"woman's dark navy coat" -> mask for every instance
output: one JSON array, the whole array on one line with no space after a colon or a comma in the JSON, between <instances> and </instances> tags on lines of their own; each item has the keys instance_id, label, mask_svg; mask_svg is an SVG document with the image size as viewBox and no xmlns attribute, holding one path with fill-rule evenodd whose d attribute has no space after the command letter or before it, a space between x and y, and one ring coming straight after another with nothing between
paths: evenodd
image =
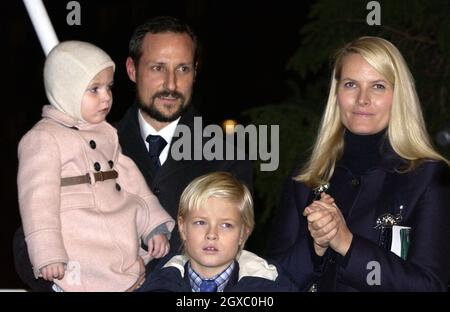
<instances>
[{"instance_id":1,"label":"woman's dark navy coat","mask_svg":"<svg viewBox=\"0 0 450 312\"><path fill-rule=\"evenodd\" d=\"M300 288L306 290L316 281L323 290L352 291L447 291L450 274L450 169L443 161L426 161L412 172L400 174L395 169L401 167L402 161L396 154L391 153L384 157L379 165L358 178L354 177L348 168L338 163L330 184L329 194L334 197L344 216L348 227L353 234L353 240L346 256L342 257L329 249L323 257L318 257L314 254L306 220L302 215L303 209L313 201L313 192L302 183L292 180L297 171L287 181L281 205L275 214L268 252L271 257L279 261L292 276ZM385 213L398 214L402 205L402 220L400 225L411 227L409 252L406 261L386 249L379 246L380 232L375 226L377 217Z\"/></svg>"}]
</instances>

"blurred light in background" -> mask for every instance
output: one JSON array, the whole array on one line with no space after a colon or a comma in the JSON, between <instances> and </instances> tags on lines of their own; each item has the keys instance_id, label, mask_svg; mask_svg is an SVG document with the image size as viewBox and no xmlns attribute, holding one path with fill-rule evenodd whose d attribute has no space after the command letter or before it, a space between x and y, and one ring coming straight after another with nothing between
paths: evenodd
<instances>
[{"instance_id":1,"label":"blurred light in background","mask_svg":"<svg viewBox=\"0 0 450 312\"><path fill-rule=\"evenodd\" d=\"M222 122L222 126L225 131L226 135L230 135L234 133L235 129L236 124L237 126L237 121L236 121L232 119L227 119Z\"/></svg>"},{"instance_id":2,"label":"blurred light in background","mask_svg":"<svg viewBox=\"0 0 450 312\"><path fill-rule=\"evenodd\" d=\"M449 146L450 144L450 127L449 129L445 129L440 131L436 134L436 140L439 145L443 147Z\"/></svg>"}]
</instances>

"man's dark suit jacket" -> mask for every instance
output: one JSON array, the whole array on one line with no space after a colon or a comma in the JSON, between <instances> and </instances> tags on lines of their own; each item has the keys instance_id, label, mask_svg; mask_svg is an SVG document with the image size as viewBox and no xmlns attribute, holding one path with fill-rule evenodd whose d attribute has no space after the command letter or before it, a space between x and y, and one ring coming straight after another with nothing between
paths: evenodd
<instances>
[{"instance_id":1,"label":"man's dark suit jacket","mask_svg":"<svg viewBox=\"0 0 450 312\"><path fill-rule=\"evenodd\" d=\"M116 125L118 132L119 140L123 153L134 161L144 176L153 193L157 196L161 204L172 217L176 220L179 201L181 194L187 185L195 178L208 173L218 171L225 171L233 174L252 190L252 166L250 161L246 160L185 160L174 160L171 156L170 151L167 159L155 174L153 170L145 143L141 136L138 118L138 110L136 105L132 105L121 121ZM181 117L179 124L188 126L191 131L191 138L194 138L194 110L191 106ZM175 252L179 251L180 243L180 238L177 228L173 232L170 240L171 244L171 250ZM178 139L179 138L173 138L171 145ZM199 146L190 148L193 154L194 149ZM204 138L203 143L209 139L210 138Z\"/></svg>"}]
</instances>

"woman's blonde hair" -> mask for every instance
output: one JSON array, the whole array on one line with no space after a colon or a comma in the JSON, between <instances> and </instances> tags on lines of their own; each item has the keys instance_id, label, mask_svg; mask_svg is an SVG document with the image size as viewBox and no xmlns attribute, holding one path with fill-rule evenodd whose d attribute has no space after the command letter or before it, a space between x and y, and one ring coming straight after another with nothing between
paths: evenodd
<instances>
[{"instance_id":1,"label":"woman's blonde hair","mask_svg":"<svg viewBox=\"0 0 450 312\"><path fill-rule=\"evenodd\" d=\"M240 250L242 250L246 240L253 230L255 224L254 219L254 213L252 196L248 188L231 174L227 172L216 172L197 177L185 189L181 195L177 217L178 220L185 220L187 215L191 212L205 206L207 201L211 197L225 199L235 204L239 208L244 226L244 243L240 246Z\"/></svg>"},{"instance_id":2,"label":"woman's blonde hair","mask_svg":"<svg viewBox=\"0 0 450 312\"><path fill-rule=\"evenodd\" d=\"M390 42L382 38L365 36L357 39L347 44L336 53L329 94L324 114L319 127L318 135L309 160L295 179L304 183L310 187L314 188L329 181L334 172L336 161L342 156L344 145L344 127L340 119L340 110L337 101L337 91L344 57L352 53L360 55L393 86L393 99L387 133L387 137L391 146L398 155L409 162L405 172L413 170L424 160L442 160L450 165L448 161L435 150L427 133L418 97L416 91L413 78L404 59L398 49Z\"/></svg>"}]
</instances>

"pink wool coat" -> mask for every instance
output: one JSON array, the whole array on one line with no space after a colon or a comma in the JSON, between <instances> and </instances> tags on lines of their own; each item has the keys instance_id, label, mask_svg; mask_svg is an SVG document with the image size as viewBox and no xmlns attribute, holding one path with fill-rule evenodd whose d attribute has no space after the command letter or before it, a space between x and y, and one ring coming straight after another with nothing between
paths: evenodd
<instances>
[{"instance_id":1,"label":"pink wool coat","mask_svg":"<svg viewBox=\"0 0 450 312\"><path fill-rule=\"evenodd\" d=\"M63 280L55 280L56 284L65 291L124 291L131 287L139 278L140 269L138 255L146 252L140 248L140 239L145 239L157 226L165 224L171 232L174 226L174 221L161 206L157 198L152 194L140 172L132 160L122 154L115 129L106 122L95 124L76 121L48 104L43 109L43 117L21 140L18 150L19 161L18 184L20 211L29 253L35 276L39 276L39 269L51 263L62 262L68 264ZM117 170L119 178L61 187L61 178L78 176L99 171Z\"/></svg>"}]
</instances>

